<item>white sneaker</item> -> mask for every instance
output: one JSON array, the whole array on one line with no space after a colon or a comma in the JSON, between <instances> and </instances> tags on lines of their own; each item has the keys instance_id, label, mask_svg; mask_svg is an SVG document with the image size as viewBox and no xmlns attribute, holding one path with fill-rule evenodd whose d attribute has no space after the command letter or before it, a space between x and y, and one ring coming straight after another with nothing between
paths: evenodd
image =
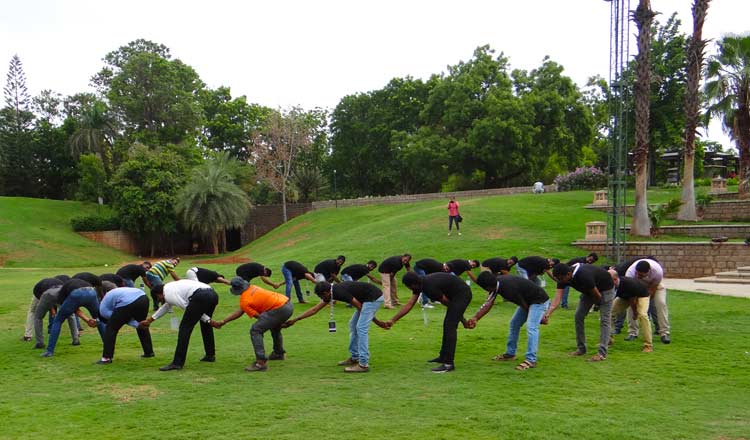
<instances>
[{"instance_id":1,"label":"white sneaker","mask_svg":"<svg viewBox=\"0 0 750 440\"><path fill-rule=\"evenodd\" d=\"M446 235L451 236L451 232L450 232Z\"/></svg>"},{"instance_id":2,"label":"white sneaker","mask_svg":"<svg viewBox=\"0 0 750 440\"><path fill-rule=\"evenodd\" d=\"M458 234L460 237L462 235L459 231Z\"/></svg>"},{"instance_id":3,"label":"white sneaker","mask_svg":"<svg viewBox=\"0 0 750 440\"><path fill-rule=\"evenodd\" d=\"M434 306L432 304L428 303L422 305L422 308L429 309L434 309Z\"/></svg>"}]
</instances>

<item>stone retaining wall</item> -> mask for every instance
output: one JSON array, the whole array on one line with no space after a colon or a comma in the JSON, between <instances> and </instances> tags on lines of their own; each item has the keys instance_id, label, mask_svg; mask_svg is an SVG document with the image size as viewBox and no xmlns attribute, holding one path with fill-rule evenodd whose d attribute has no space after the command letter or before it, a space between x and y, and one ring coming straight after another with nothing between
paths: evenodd
<instances>
[{"instance_id":1,"label":"stone retaining wall","mask_svg":"<svg viewBox=\"0 0 750 440\"><path fill-rule=\"evenodd\" d=\"M96 241L105 245L122 251L129 254L136 255L139 253L137 242L131 234L125 231L113 230L108 231L86 232L79 232L80 235L88 239Z\"/></svg>"},{"instance_id":2,"label":"stone retaining wall","mask_svg":"<svg viewBox=\"0 0 750 440\"><path fill-rule=\"evenodd\" d=\"M750 265L750 247L741 243L728 243L684 242L680 243L670 242L627 242L625 249L625 258L639 256L652 255L659 260L665 270L665 276L672 278L694 278L714 275L719 272L734 270L738 267ZM606 255L606 243L578 241L573 243L575 246L604 255Z\"/></svg>"},{"instance_id":3,"label":"stone retaining wall","mask_svg":"<svg viewBox=\"0 0 750 440\"><path fill-rule=\"evenodd\" d=\"M750 222L750 200L723 200L713 201L703 210L702 220L709 221L745 221ZM593 209L605 212L609 210L608 206L587 205L586 208ZM628 205L625 207L627 215L632 216L633 209L633 205Z\"/></svg>"},{"instance_id":4,"label":"stone retaining wall","mask_svg":"<svg viewBox=\"0 0 750 440\"><path fill-rule=\"evenodd\" d=\"M658 234L674 235L696 237L712 237L745 238L750 237L750 224L745 225L686 225L664 226L657 229ZM630 226L624 229L629 232Z\"/></svg>"}]
</instances>

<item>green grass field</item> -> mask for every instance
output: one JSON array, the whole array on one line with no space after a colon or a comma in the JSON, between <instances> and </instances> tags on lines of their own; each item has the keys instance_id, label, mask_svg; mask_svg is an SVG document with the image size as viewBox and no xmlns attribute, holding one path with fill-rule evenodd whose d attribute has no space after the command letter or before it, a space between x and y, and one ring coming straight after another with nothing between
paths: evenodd
<instances>
[{"instance_id":1,"label":"green grass field","mask_svg":"<svg viewBox=\"0 0 750 440\"><path fill-rule=\"evenodd\" d=\"M491 357L503 351L513 307L499 303L474 331L460 329L455 373L435 375L425 361L438 354L444 308L427 310L428 325L416 308L389 331L371 328L371 373L347 376L335 363L348 357L346 325L352 309L336 306L337 333L327 332L327 310L284 331L288 360L272 362L267 373L246 373L242 369L253 360L248 331L251 321L245 316L217 331L217 363L197 362L203 353L198 329L194 332L185 370L160 373L157 368L169 362L177 339L167 316L152 325L156 357L143 360L135 332L128 328L119 333L115 363L107 366L94 365L101 353L99 334L88 328L82 335L82 346L72 347L65 327L55 357L46 359L20 339L33 284L40 278L61 272L79 272L68 252L47 251L0 270L0 368L2 378L0 438L33 438L38 436L120 438L142 435L167 439L204 438L459 438L546 439L550 438L719 439L749 438L750 345L746 336L750 323L748 300L669 291L673 344L656 343L654 354L641 354L639 342L624 342L620 335L606 362L594 364L567 355L574 347L573 311L557 310L549 325L542 327L538 369L516 372L513 363L492 362ZM569 244L584 235L584 222L605 219L603 214L581 208L592 199L590 191L539 195L518 195L461 201L464 235L448 237L444 202L323 210L300 216L229 257L183 260L179 273L196 263L232 276L236 264L225 262L247 257L274 268L274 280L281 280L280 265L291 258L312 266L319 260L345 253L350 264L410 251L416 258L431 257L442 259L538 254L564 258L586 253ZM102 265L134 258L88 243L89 270L99 274L111 270ZM227 286L217 285L220 301L216 316L223 317L237 309L237 298L229 294ZM80 210L80 204L40 201L29 201L54 206L68 217ZM25 221L22 240L34 240L35 220L45 217L43 207L41 212ZM56 225L56 241L72 244L77 240L66 224ZM586 320L591 351L598 331L597 314ZM4 228L0 247L18 249L23 243L4 243L14 233ZM486 295L475 288L470 314L478 308ZM524 352L526 340L523 330L518 353ZM383 310L377 316L389 318L396 311ZM306 309L295 304L295 316ZM402 300L407 290L399 285Z\"/></svg>"}]
</instances>

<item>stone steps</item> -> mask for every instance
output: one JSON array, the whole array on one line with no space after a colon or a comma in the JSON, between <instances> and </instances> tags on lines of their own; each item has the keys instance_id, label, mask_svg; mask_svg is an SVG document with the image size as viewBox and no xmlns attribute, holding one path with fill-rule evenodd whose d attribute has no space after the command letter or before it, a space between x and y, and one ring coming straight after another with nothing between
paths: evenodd
<instances>
[{"instance_id":1,"label":"stone steps","mask_svg":"<svg viewBox=\"0 0 750 440\"><path fill-rule=\"evenodd\" d=\"M738 267L736 271L719 272L712 276L695 279L694 281L698 283L721 283L744 284L750 285L750 266L746 266L742 267Z\"/></svg>"}]
</instances>

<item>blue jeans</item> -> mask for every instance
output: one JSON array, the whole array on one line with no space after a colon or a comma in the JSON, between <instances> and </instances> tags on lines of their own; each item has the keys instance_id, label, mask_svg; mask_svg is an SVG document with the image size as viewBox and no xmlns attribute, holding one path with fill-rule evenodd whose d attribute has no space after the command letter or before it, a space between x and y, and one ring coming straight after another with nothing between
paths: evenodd
<instances>
[{"instance_id":1,"label":"blue jeans","mask_svg":"<svg viewBox=\"0 0 750 440\"><path fill-rule=\"evenodd\" d=\"M292 273L286 266L282 266L282 273L285 280L285 295L291 300L291 292L292 286L294 286L297 297L300 303L304 302L304 298L302 294L300 285L298 280L294 279Z\"/></svg>"},{"instance_id":2,"label":"blue jeans","mask_svg":"<svg viewBox=\"0 0 750 440\"><path fill-rule=\"evenodd\" d=\"M73 315L79 307L83 307L87 309L93 318L98 319L99 315L99 302L94 288L88 287L73 290L60 307L53 321L48 342L47 352L54 353L55 348L60 332L62 323L69 317ZM97 324L100 336L103 336L105 326L100 320Z\"/></svg>"},{"instance_id":3,"label":"blue jeans","mask_svg":"<svg viewBox=\"0 0 750 440\"><path fill-rule=\"evenodd\" d=\"M563 289L561 304L562 307L566 307L568 306L568 302L570 286L566 285Z\"/></svg>"},{"instance_id":4,"label":"blue jeans","mask_svg":"<svg viewBox=\"0 0 750 440\"><path fill-rule=\"evenodd\" d=\"M526 323L527 327L527 351L525 357L527 361L537 363L537 356L539 336L539 328L541 320L549 305L549 300L541 304L530 304L528 313L522 307L518 307L510 321L510 327L506 351L510 355L515 355L521 327Z\"/></svg>"},{"instance_id":5,"label":"blue jeans","mask_svg":"<svg viewBox=\"0 0 750 440\"><path fill-rule=\"evenodd\" d=\"M349 322L350 338L349 350L352 359L357 359L360 365L364 366L368 366L370 357L369 348L369 329L372 321L377 311L384 303L384 299L381 295L377 300L370 302L363 302L361 311L356 309Z\"/></svg>"},{"instance_id":6,"label":"blue jeans","mask_svg":"<svg viewBox=\"0 0 750 440\"><path fill-rule=\"evenodd\" d=\"M423 269L419 268L415 268L415 273L421 278L425 278L427 275L425 271ZM425 295L424 294L420 294L420 301L423 306L429 302L429 298Z\"/></svg>"},{"instance_id":7,"label":"blue jeans","mask_svg":"<svg viewBox=\"0 0 750 440\"><path fill-rule=\"evenodd\" d=\"M346 274L342 274L341 276L341 280L344 282L351 282L355 280L350 276L351 275Z\"/></svg>"},{"instance_id":8,"label":"blue jeans","mask_svg":"<svg viewBox=\"0 0 750 440\"><path fill-rule=\"evenodd\" d=\"M518 274L520 276L533 282L537 285L541 287L541 279L536 275L530 277L528 273L524 268L517 264L516 266Z\"/></svg>"},{"instance_id":9,"label":"blue jeans","mask_svg":"<svg viewBox=\"0 0 750 440\"><path fill-rule=\"evenodd\" d=\"M133 280L127 278L123 278L124 283L126 287L135 287Z\"/></svg>"}]
</instances>

